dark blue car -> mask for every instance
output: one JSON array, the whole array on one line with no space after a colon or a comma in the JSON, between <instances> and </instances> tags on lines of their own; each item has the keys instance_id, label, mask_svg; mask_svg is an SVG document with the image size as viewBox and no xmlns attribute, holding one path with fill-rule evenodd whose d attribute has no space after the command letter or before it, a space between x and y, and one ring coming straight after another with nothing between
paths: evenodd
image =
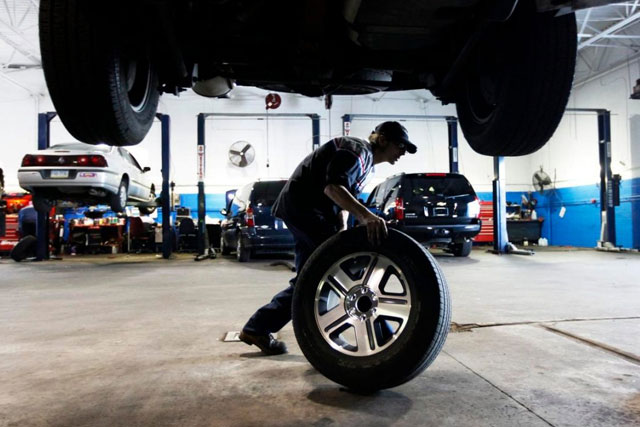
<instances>
[{"instance_id":1,"label":"dark blue car","mask_svg":"<svg viewBox=\"0 0 640 427\"><path fill-rule=\"evenodd\" d=\"M291 253L295 247L293 237L282 220L274 218L271 213L271 209L276 199L287 181L282 179L273 181L258 181L250 183L237 190L235 194L228 204L221 212L225 217L221 224L221 232L220 247L222 254L228 254L235 250L238 261L243 262L249 261L253 255L260 253Z\"/></svg>"}]
</instances>

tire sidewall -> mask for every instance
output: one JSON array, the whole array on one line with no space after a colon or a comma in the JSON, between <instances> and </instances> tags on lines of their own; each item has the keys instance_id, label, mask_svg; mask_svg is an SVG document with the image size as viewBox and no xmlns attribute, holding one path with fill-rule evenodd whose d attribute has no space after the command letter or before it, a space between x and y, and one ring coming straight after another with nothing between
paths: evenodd
<instances>
[{"instance_id":1,"label":"tire sidewall","mask_svg":"<svg viewBox=\"0 0 640 427\"><path fill-rule=\"evenodd\" d=\"M124 68L128 65L125 61L124 56L119 49L114 49L112 54L108 61L110 70L110 78L113 82L111 95L113 99L113 103L116 108L116 116L120 115L119 119L126 123L127 132L125 137L136 143L142 140L148 132L154 120L159 100L160 94L157 88L159 86L157 72L152 68L149 76L147 97L143 108L139 111L133 110L127 89L124 83L125 77L125 73Z\"/></svg>"},{"instance_id":2,"label":"tire sidewall","mask_svg":"<svg viewBox=\"0 0 640 427\"><path fill-rule=\"evenodd\" d=\"M483 34L467 67L467 71L457 85L456 106L460 125L467 140L474 150L482 154L495 156L528 154L536 151L547 142L562 117L571 88L575 63L575 53L557 56L567 45L567 37L575 38L575 18L571 15L556 17L548 13L537 13L531 2L521 4L506 23L496 23ZM498 58L500 66L490 72L500 85L495 97L495 109L486 122L480 123L476 120L468 97L472 87L477 89L478 82L471 76L483 67L490 67L483 49L493 52ZM552 78L562 82L564 86L550 86L545 83ZM558 68L552 73L548 71L552 65L561 64L563 68ZM539 122L541 126L533 127L525 124ZM541 41L540 33L550 35Z\"/></svg>"},{"instance_id":3,"label":"tire sidewall","mask_svg":"<svg viewBox=\"0 0 640 427\"><path fill-rule=\"evenodd\" d=\"M10 256L14 261L19 262L31 257L37 256L36 255L37 237L29 235L22 238L14 247L10 252Z\"/></svg>"},{"instance_id":4,"label":"tire sidewall","mask_svg":"<svg viewBox=\"0 0 640 427\"><path fill-rule=\"evenodd\" d=\"M125 179L123 179L120 184L118 188L118 192L112 195L111 206L112 211L120 213L124 211L126 207L126 202L124 205L122 204L120 194L123 189L123 187L128 199L128 187L127 183Z\"/></svg>"},{"instance_id":5,"label":"tire sidewall","mask_svg":"<svg viewBox=\"0 0 640 427\"><path fill-rule=\"evenodd\" d=\"M236 253L236 257L239 262L248 262L250 259L250 250L247 246L247 241L241 233L237 236Z\"/></svg>"},{"instance_id":6,"label":"tire sidewall","mask_svg":"<svg viewBox=\"0 0 640 427\"><path fill-rule=\"evenodd\" d=\"M404 382L416 375L425 367L425 358L437 337L442 309L443 278L438 276L438 269L430 268L435 262L427 251L407 235L391 229L389 237L382 247L374 248L367 243L364 227L341 233L328 241L315 251L300 273L294 293L293 306L293 322L298 342L308 360L323 374L332 380L348 386L367 390L391 387ZM387 257L401 269L410 288L412 309L408 321L401 334L391 346L375 355L362 357L348 356L330 347L318 329L315 318L315 296L318 284L329 268L340 259L355 252L369 252L377 252Z\"/></svg>"}]
</instances>

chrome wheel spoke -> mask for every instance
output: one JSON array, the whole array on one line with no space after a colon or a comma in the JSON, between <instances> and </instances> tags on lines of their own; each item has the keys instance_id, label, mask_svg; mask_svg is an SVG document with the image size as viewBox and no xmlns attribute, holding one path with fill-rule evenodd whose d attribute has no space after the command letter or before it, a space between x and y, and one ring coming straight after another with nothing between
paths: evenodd
<instances>
[{"instance_id":1,"label":"chrome wheel spoke","mask_svg":"<svg viewBox=\"0 0 640 427\"><path fill-rule=\"evenodd\" d=\"M339 281L333 276L328 276L327 281L327 283L336 294L340 295L341 299L345 298L344 297L348 292L348 288L345 287L344 284Z\"/></svg>"},{"instance_id":2,"label":"chrome wheel spoke","mask_svg":"<svg viewBox=\"0 0 640 427\"><path fill-rule=\"evenodd\" d=\"M409 301L403 298L382 298L378 301L377 312L377 316L386 316L401 319L404 323L408 320L411 308Z\"/></svg>"},{"instance_id":3,"label":"chrome wheel spoke","mask_svg":"<svg viewBox=\"0 0 640 427\"><path fill-rule=\"evenodd\" d=\"M371 289L378 295L381 295L380 285L387 271L392 265L390 260L382 257L378 257L376 263L372 266L372 270L367 282L365 284Z\"/></svg>"},{"instance_id":4,"label":"chrome wheel spoke","mask_svg":"<svg viewBox=\"0 0 640 427\"><path fill-rule=\"evenodd\" d=\"M345 311L342 303L341 303L326 313L319 316L318 321L319 326L323 334L327 337L333 331L337 328L345 324L349 319L349 317Z\"/></svg>"},{"instance_id":5,"label":"chrome wheel spoke","mask_svg":"<svg viewBox=\"0 0 640 427\"><path fill-rule=\"evenodd\" d=\"M355 333L357 345L356 355L363 356L375 353L376 348L375 337L373 332L373 328L371 324L369 318L365 321L355 320L351 323L355 329Z\"/></svg>"},{"instance_id":6,"label":"chrome wheel spoke","mask_svg":"<svg viewBox=\"0 0 640 427\"><path fill-rule=\"evenodd\" d=\"M345 295L348 291L357 284L339 267L330 273L328 276L328 280L334 288L339 288L335 290L341 295Z\"/></svg>"}]
</instances>

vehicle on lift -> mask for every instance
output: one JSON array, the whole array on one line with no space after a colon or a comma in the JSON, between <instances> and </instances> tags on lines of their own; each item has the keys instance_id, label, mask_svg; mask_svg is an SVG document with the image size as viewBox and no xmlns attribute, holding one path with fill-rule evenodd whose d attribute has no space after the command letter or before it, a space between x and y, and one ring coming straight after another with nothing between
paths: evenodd
<instances>
[{"instance_id":1,"label":"vehicle on lift","mask_svg":"<svg viewBox=\"0 0 640 427\"><path fill-rule=\"evenodd\" d=\"M295 245L292 235L283 221L274 217L271 213L271 209L287 180L275 180L273 181L257 181L246 185L236 191L235 195L226 208L221 211L226 218L221 223L220 251L224 254L228 254L235 250L238 261L243 262L249 261L252 256L258 253L289 253L293 251Z\"/></svg>"},{"instance_id":2,"label":"vehicle on lift","mask_svg":"<svg viewBox=\"0 0 640 427\"><path fill-rule=\"evenodd\" d=\"M155 186L149 181L149 167L142 168L134 157L124 148L105 145L91 145L76 142L55 145L47 149L25 155L18 171L19 186L32 193L34 207L40 212L48 212L55 200L75 201L87 203L108 203L114 212L122 212L127 205L138 206L142 214L148 214L154 211L156 206Z\"/></svg>"},{"instance_id":3,"label":"vehicle on lift","mask_svg":"<svg viewBox=\"0 0 640 427\"><path fill-rule=\"evenodd\" d=\"M440 246L456 256L467 257L473 248L471 239L479 233L481 228L479 199L468 180L462 174L442 173L418 173L406 174L402 173L388 178L373 190L366 203L369 209L389 222L389 226L397 229L409 235L421 243L428 246L433 245Z\"/></svg>"},{"instance_id":4,"label":"vehicle on lift","mask_svg":"<svg viewBox=\"0 0 640 427\"><path fill-rule=\"evenodd\" d=\"M445 0L394 2L370 0L288 0L284 1L148 0L99 2L78 0L41 0L39 20L41 54L44 73L55 108L71 135L87 143L107 143L120 146L138 144L147 133L153 121L161 92L176 94L189 87L202 96L224 97L236 84L311 96L368 94L380 91L428 89L444 103L455 103L466 140L477 152L491 156L522 155L536 151L552 136L564 112L572 84L576 58L577 32L573 10L610 3L614 0Z\"/></svg>"}]
</instances>

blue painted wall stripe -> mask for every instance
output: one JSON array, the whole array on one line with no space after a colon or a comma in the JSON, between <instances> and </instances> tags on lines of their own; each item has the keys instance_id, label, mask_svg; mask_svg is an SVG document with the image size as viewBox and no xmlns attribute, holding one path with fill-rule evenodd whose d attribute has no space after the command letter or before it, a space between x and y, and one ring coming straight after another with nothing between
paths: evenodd
<instances>
[{"instance_id":1,"label":"blue painted wall stripe","mask_svg":"<svg viewBox=\"0 0 640 427\"><path fill-rule=\"evenodd\" d=\"M545 191L543 195L535 191L532 195L538 202L536 210L539 218L544 218L542 230L542 236L547 238L550 245L562 245L582 247L595 247L600 237L600 217L599 184L593 184ZM640 177L622 181L620 189L621 205L616 208L616 229L618 246L640 249ZM225 208L225 194L206 194L207 216L221 219L220 209ZM190 208L192 212L192 216L197 214L197 194L181 194L181 205ZM522 194L528 197L528 192L512 192L507 192L507 202L520 204ZM482 200L492 201L492 192L477 192L478 197ZM563 205L566 209L564 217L560 218L559 214ZM368 195L364 194L360 197L366 200Z\"/></svg>"}]
</instances>

